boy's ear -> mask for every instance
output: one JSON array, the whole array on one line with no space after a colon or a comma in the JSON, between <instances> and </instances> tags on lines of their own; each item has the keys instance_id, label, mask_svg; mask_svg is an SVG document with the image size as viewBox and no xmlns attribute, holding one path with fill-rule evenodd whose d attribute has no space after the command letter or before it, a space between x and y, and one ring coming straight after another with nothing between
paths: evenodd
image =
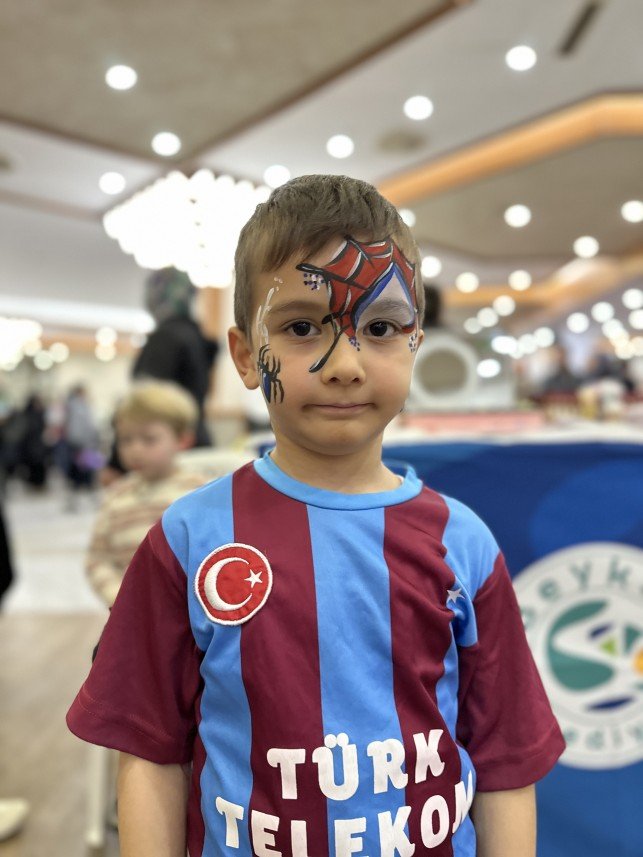
<instances>
[{"instance_id":1,"label":"boy's ear","mask_svg":"<svg viewBox=\"0 0 643 857\"><path fill-rule=\"evenodd\" d=\"M249 389L258 389L260 382L257 370L256 361L246 334L237 327L231 327L228 332L228 341L230 353L235 366L244 385Z\"/></svg>"}]
</instances>

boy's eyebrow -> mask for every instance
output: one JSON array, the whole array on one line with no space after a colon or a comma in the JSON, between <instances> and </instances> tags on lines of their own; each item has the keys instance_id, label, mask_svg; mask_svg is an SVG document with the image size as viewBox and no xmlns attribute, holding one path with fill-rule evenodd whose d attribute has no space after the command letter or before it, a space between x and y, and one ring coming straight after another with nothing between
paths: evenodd
<instances>
[{"instance_id":1,"label":"boy's eyebrow","mask_svg":"<svg viewBox=\"0 0 643 857\"><path fill-rule=\"evenodd\" d=\"M310 300L295 299L281 304L275 304L270 307L270 316L280 314L313 312L318 313L322 312L325 313L328 311L328 306L321 302Z\"/></svg>"}]
</instances>

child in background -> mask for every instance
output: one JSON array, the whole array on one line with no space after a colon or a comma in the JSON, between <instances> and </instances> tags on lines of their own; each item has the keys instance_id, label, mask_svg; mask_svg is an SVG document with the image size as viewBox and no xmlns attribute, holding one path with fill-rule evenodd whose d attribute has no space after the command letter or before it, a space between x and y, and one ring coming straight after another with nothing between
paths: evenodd
<instances>
[{"instance_id":1,"label":"child in background","mask_svg":"<svg viewBox=\"0 0 643 857\"><path fill-rule=\"evenodd\" d=\"M150 528L173 501L203 484L205 479L194 473L184 473L176 465L176 454L192 445L199 411L192 397L178 386L168 382L149 381L136 384L120 403L115 413L115 429L119 454L129 472L108 488L96 520L86 562L87 575L93 588L110 609L113 605L125 572L138 546Z\"/></svg>"},{"instance_id":2,"label":"child in background","mask_svg":"<svg viewBox=\"0 0 643 857\"><path fill-rule=\"evenodd\" d=\"M565 746L529 651L510 577L494 536L470 508L423 485L410 467L397 468L382 460L382 432L403 407L422 330L423 297L417 246L395 208L363 181L328 175L299 177L277 188L243 228L236 254L235 326L229 333L230 352L245 386L264 393L276 441L272 452L174 503L138 549L108 622L95 663L67 717L71 730L84 739L120 750L119 817L122 857L185 857L186 844L191 857L349 857L354 854L387 857L535 857L535 784L553 765Z\"/></svg>"}]
</instances>

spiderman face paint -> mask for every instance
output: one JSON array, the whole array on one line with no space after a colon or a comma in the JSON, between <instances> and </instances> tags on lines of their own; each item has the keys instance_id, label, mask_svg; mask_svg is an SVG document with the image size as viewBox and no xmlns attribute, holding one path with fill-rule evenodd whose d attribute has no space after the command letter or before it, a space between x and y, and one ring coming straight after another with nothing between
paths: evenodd
<instances>
[{"instance_id":1,"label":"spiderman face paint","mask_svg":"<svg viewBox=\"0 0 643 857\"><path fill-rule=\"evenodd\" d=\"M344 333L351 344L359 350L358 331L368 320L374 320L382 309L392 310L397 316L396 321L403 333L409 335L409 346L412 352L416 351L418 321L417 302L414 284L415 268L391 239L376 242L362 243L348 237L335 255L326 265L318 266L306 262L295 266L304 273L304 284L313 291L326 287L329 300L329 312L323 319L323 324L331 324L334 337L329 348L310 368L309 372L316 372L323 368Z\"/></svg>"},{"instance_id":2,"label":"spiderman face paint","mask_svg":"<svg viewBox=\"0 0 643 857\"><path fill-rule=\"evenodd\" d=\"M260 379L261 389L267 402L275 401L282 402L284 397L284 389L280 378L281 366L280 360L271 353L267 320L271 307L271 302L275 294L279 290L279 286L274 286L269 291L263 304L258 308L255 327L259 348L257 363L257 369ZM273 278L279 282L284 282L278 278Z\"/></svg>"}]
</instances>

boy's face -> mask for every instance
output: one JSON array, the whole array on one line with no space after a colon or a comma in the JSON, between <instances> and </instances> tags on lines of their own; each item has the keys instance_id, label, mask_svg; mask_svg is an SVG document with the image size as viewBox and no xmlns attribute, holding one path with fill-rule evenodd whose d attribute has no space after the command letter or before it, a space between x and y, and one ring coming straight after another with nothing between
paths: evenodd
<instances>
[{"instance_id":1,"label":"boy's face","mask_svg":"<svg viewBox=\"0 0 643 857\"><path fill-rule=\"evenodd\" d=\"M276 271L259 275L255 284L251 333L252 342L234 329L230 334L231 354L247 388L262 388L278 444L282 438L302 449L324 454L350 454L380 443L383 429L401 410L408 393L415 354L423 333L418 324L416 296L413 286L413 268L392 241L373 243L336 239L310 260L290 260Z\"/></svg>"},{"instance_id":2,"label":"boy's face","mask_svg":"<svg viewBox=\"0 0 643 857\"><path fill-rule=\"evenodd\" d=\"M189 444L189 435L179 436L170 425L162 421L140 421L123 418L118 420L116 429L118 452L123 464L128 470L138 472L148 480L163 479L173 471L175 455Z\"/></svg>"}]
</instances>

